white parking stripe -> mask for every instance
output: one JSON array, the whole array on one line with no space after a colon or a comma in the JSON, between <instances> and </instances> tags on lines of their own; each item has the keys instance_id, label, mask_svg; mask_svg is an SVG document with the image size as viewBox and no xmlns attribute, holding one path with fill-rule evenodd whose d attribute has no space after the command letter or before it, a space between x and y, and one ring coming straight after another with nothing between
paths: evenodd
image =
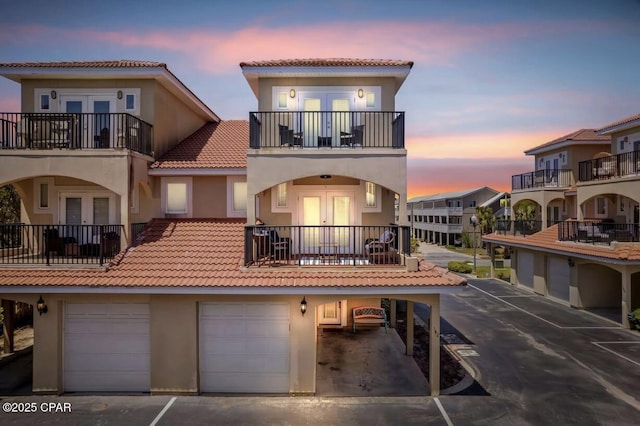
<instances>
[{"instance_id":1,"label":"white parking stripe","mask_svg":"<svg viewBox=\"0 0 640 426\"><path fill-rule=\"evenodd\" d=\"M640 367L640 363L625 356L618 353L613 350L606 347L602 346L602 344L610 344L614 343L619 344L640 344L640 341L631 342L627 341L623 342L590 342L594 345L611 353L632 363Z\"/></svg>"},{"instance_id":2,"label":"white parking stripe","mask_svg":"<svg viewBox=\"0 0 640 426\"><path fill-rule=\"evenodd\" d=\"M158 422L171 406L175 401L178 398L174 396L169 401L162 410L151 423L150 426L156 426Z\"/></svg>"},{"instance_id":3,"label":"white parking stripe","mask_svg":"<svg viewBox=\"0 0 640 426\"><path fill-rule=\"evenodd\" d=\"M453 426L453 424L447 413L437 397L435 397L434 400L445 421L448 426Z\"/></svg>"}]
</instances>

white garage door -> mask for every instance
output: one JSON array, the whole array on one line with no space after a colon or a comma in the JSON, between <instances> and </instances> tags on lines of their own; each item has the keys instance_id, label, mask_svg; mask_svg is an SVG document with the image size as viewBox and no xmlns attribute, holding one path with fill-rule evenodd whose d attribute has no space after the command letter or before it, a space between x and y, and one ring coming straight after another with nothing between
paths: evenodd
<instances>
[{"instance_id":1,"label":"white garage door","mask_svg":"<svg viewBox=\"0 0 640 426\"><path fill-rule=\"evenodd\" d=\"M526 286L533 289L534 262L534 258L533 253L525 252L518 251L517 267L518 281L520 285Z\"/></svg>"},{"instance_id":2,"label":"white garage door","mask_svg":"<svg viewBox=\"0 0 640 426\"><path fill-rule=\"evenodd\" d=\"M547 282L549 295L565 301L569 301L570 295L569 285L570 281L570 268L566 259L564 258L553 257L548 259L547 268Z\"/></svg>"},{"instance_id":3,"label":"white garage door","mask_svg":"<svg viewBox=\"0 0 640 426\"><path fill-rule=\"evenodd\" d=\"M149 304L66 304L64 321L64 391L150 391L150 358L149 343L150 339Z\"/></svg>"},{"instance_id":4,"label":"white garage door","mask_svg":"<svg viewBox=\"0 0 640 426\"><path fill-rule=\"evenodd\" d=\"M202 392L282 393L289 393L289 305L285 303L207 303L200 306L200 387Z\"/></svg>"}]
</instances>

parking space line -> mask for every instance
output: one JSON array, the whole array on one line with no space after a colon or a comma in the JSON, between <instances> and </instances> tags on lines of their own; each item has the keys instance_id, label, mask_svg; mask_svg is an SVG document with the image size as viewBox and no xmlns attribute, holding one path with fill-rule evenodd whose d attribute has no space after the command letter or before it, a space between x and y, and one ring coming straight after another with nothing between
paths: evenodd
<instances>
[{"instance_id":1,"label":"parking space line","mask_svg":"<svg viewBox=\"0 0 640 426\"><path fill-rule=\"evenodd\" d=\"M168 410L170 408L177 398L174 395L164 407L161 411L152 422L149 426L156 426L158 422L162 417Z\"/></svg>"},{"instance_id":2,"label":"parking space line","mask_svg":"<svg viewBox=\"0 0 640 426\"><path fill-rule=\"evenodd\" d=\"M443 418L448 426L453 426L453 424L451 420L445 410L443 406L437 397L434 397L434 401L436 404L443 417Z\"/></svg>"},{"instance_id":3,"label":"parking space line","mask_svg":"<svg viewBox=\"0 0 640 426\"><path fill-rule=\"evenodd\" d=\"M640 367L640 363L625 356L618 353L613 350L602 345L605 344L640 344L640 341L625 341L621 342L620 341L616 342L591 342L591 343L600 348L609 352L634 364Z\"/></svg>"},{"instance_id":4,"label":"parking space line","mask_svg":"<svg viewBox=\"0 0 640 426\"><path fill-rule=\"evenodd\" d=\"M538 297L538 295L532 294L530 295L510 295L498 296L496 297L503 298L519 298L534 297Z\"/></svg>"}]
</instances>

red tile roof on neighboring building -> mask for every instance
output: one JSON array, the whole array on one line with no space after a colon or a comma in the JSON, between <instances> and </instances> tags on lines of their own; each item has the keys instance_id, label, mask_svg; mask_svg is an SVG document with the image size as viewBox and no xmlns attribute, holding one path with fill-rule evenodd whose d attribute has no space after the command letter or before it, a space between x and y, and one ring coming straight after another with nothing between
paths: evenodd
<instances>
[{"instance_id":1,"label":"red tile roof on neighboring building","mask_svg":"<svg viewBox=\"0 0 640 426\"><path fill-rule=\"evenodd\" d=\"M618 126L638 120L640 120L640 113L639 113L615 122L606 125L597 130L597 132L600 132L605 131Z\"/></svg>"},{"instance_id":2,"label":"red tile roof on neighboring building","mask_svg":"<svg viewBox=\"0 0 640 426\"><path fill-rule=\"evenodd\" d=\"M575 256L599 257L604 260L609 259L624 261L640 261L640 244L636 243L612 243L612 245L598 245L568 241L558 241L558 226L557 224L527 237L492 234L483 236L484 241L500 244L508 245L512 245L525 248L548 250L561 252Z\"/></svg>"},{"instance_id":3,"label":"red tile roof on neighboring building","mask_svg":"<svg viewBox=\"0 0 640 426\"><path fill-rule=\"evenodd\" d=\"M69 61L47 62L32 62L10 63L0 63L0 68L4 67L9 68L24 68L28 67L33 68L157 68L155 67L167 68L166 63L151 61L129 60L121 60L87 61Z\"/></svg>"},{"instance_id":4,"label":"red tile roof on neighboring building","mask_svg":"<svg viewBox=\"0 0 640 426\"><path fill-rule=\"evenodd\" d=\"M246 168L247 164L246 157L249 146L249 122L244 120L230 120L217 123L208 123L189 136L169 151L151 166L152 169L178 169L209 168Z\"/></svg>"},{"instance_id":5,"label":"red tile roof on neighboring building","mask_svg":"<svg viewBox=\"0 0 640 426\"><path fill-rule=\"evenodd\" d=\"M566 142L598 142L600 141L604 144L610 143L610 138L607 136L598 135L594 129L581 129L574 132L537 146L529 149L525 151L525 154L538 150L542 148L549 148L556 145Z\"/></svg>"},{"instance_id":6,"label":"red tile roof on neighboring building","mask_svg":"<svg viewBox=\"0 0 640 426\"><path fill-rule=\"evenodd\" d=\"M108 270L85 270L3 269L0 275L0 285L111 287L222 287L283 288L308 287L348 288L371 287L454 287L467 285L464 278L421 260L418 272L409 272L399 267L395 269L359 268L329 269L315 268L259 267L243 268L245 219L155 219L141 233L133 245L122 252L113 260Z\"/></svg>"},{"instance_id":7,"label":"red tile roof on neighboring building","mask_svg":"<svg viewBox=\"0 0 640 426\"><path fill-rule=\"evenodd\" d=\"M382 59L368 59L346 58L309 58L307 59L286 59L268 60L245 62L240 63L240 68L249 67L407 67L413 67L413 61Z\"/></svg>"}]
</instances>

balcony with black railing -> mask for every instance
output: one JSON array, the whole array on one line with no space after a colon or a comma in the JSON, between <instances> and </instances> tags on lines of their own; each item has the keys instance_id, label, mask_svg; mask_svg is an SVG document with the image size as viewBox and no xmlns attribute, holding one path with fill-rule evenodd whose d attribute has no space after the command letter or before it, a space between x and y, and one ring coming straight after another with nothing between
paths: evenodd
<instances>
[{"instance_id":1,"label":"balcony with black railing","mask_svg":"<svg viewBox=\"0 0 640 426\"><path fill-rule=\"evenodd\" d=\"M0 266L37 265L59 265L102 266L109 263L121 249L121 236L124 229L122 225L32 225L18 223L14 224L0 224Z\"/></svg>"},{"instance_id":2,"label":"balcony with black railing","mask_svg":"<svg viewBox=\"0 0 640 426\"><path fill-rule=\"evenodd\" d=\"M572 184L572 169L544 169L512 176L512 191L544 188L569 188Z\"/></svg>"},{"instance_id":3,"label":"balcony with black railing","mask_svg":"<svg viewBox=\"0 0 640 426\"><path fill-rule=\"evenodd\" d=\"M494 232L499 235L528 236L540 232L542 228L542 221L534 220L496 220L494 228Z\"/></svg>"},{"instance_id":4,"label":"balcony with black railing","mask_svg":"<svg viewBox=\"0 0 640 426\"><path fill-rule=\"evenodd\" d=\"M640 233L639 232L639 224L624 224L600 221L565 221L558 224L558 241L570 241L593 244L603 244L610 245L613 241L622 242L639 242Z\"/></svg>"},{"instance_id":5,"label":"balcony with black railing","mask_svg":"<svg viewBox=\"0 0 640 426\"><path fill-rule=\"evenodd\" d=\"M410 228L397 226L247 226L245 230L245 255L244 264L248 267L276 266L303 267L373 267L377 266L398 267L403 264L401 254L410 255Z\"/></svg>"},{"instance_id":6,"label":"balcony with black railing","mask_svg":"<svg viewBox=\"0 0 640 426\"><path fill-rule=\"evenodd\" d=\"M251 112L249 117L250 125L250 147L254 149L274 148L325 149L364 148L380 148L403 149L405 144L404 112L340 111L276 111L272 112Z\"/></svg>"},{"instance_id":7,"label":"balcony with black railing","mask_svg":"<svg viewBox=\"0 0 640 426\"><path fill-rule=\"evenodd\" d=\"M640 150L615 155L611 155L584 161L579 163L579 182L585 182L603 180L619 177L636 176L640 175Z\"/></svg>"},{"instance_id":8,"label":"balcony with black railing","mask_svg":"<svg viewBox=\"0 0 640 426\"><path fill-rule=\"evenodd\" d=\"M144 154L150 155L152 151L153 133L153 126L134 116L126 113L0 113L0 149L7 150L21 150L74 149L78 150L120 148L127 149Z\"/></svg>"}]
</instances>

